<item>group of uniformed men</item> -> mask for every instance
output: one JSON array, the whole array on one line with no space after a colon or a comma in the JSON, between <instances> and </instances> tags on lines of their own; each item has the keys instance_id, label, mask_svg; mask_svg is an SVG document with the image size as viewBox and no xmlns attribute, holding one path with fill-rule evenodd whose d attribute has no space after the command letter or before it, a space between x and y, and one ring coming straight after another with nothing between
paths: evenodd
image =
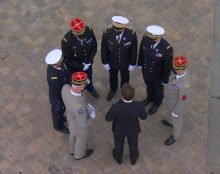
<instances>
[{"instance_id":1,"label":"group of uniformed men","mask_svg":"<svg viewBox=\"0 0 220 174\"><path fill-rule=\"evenodd\" d=\"M171 108L172 124L165 120L160 121L165 125L173 127L174 132L165 142L166 145L171 145L180 137L183 125L183 119L184 105L187 98L190 85L188 75L186 71L187 59L183 56L176 56L173 60L173 48L165 39L161 37L165 32L163 27L156 25L151 25L146 28L146 32L143 36L139 49L139 53L137 57L137 36L135 31L127 28L129 21L127 18L120 16L112 16L112 27L104 30L101 43L101 59L104 69L109 72L110 89L107 95L107 100L110 101L114 96L118 87L118 73L120 70L121 80L121 87L125 84L129 84L129 73L135 69L136 64L142 72L143 77L147 90L147 97L142 102L144 106L153 103L148 112L149 115L156 113L163 100L164 92L164 85L171 89L176 98L170 100L174 103ZM94 107L82 96L82 92L85 88L94 98L99 98L99 94L94 87L92 78L93 72L92 68L93 64L93 60L97 51L97 42L95 36L91 27L85 25L83 21L79 18L73 18L70 23L71 30L65 34L61 42L62 51L58 49L53 50L47 55L45 60L48 65L47 74L47 79L49 87L49 97L51 105L51 110L54 128L65 133L70 133L70 153L76 160L90 156L94 150L86 148L89 126L91 123L91 118L95 118L95 112ZM64 114L65 110L69 129L64 125L65 119ZM115 123L117 119L117 112L115 116L111 116ZM132 91L130 86L124 89ZM171 77L171 69L173 73Z\"/></svg>"}]
</instances>

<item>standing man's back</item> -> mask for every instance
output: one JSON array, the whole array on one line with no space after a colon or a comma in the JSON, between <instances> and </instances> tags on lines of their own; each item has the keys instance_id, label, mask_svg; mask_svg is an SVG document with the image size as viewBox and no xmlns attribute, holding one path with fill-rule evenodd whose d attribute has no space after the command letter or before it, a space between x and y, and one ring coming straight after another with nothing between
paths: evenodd
<instances>
[{"instance_id":1,"label":"standing man's back","mask_svg":"<svg viewBox=\"0 0 220 174\"><path fill-rule=\"evenodd\" d=\"M141 119L145 119L147 118L147 114L144 107L144 103L135 101L133 101L134 93L134 89L128 84L124 84L122 87L122 95L123 99L119 100L117 103L112 106L106 115L106 120L109 121L113 121L112 125L112 129L114 136L114 142L115 146L113 150L113 156L118 164L122 163L123 150L124 146L125 137L127 137L129 148L130 154L131 164L135 164L138 157L138 135L141 131L139 123L139 118Z\"/></svg>"}]
</instances>

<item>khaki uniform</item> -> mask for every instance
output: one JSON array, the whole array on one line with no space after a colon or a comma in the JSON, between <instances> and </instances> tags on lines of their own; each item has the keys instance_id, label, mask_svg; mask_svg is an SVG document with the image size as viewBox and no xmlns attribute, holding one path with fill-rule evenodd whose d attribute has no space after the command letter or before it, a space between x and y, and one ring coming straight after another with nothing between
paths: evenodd
<instances>
[{"instance_id":1,"label":"khaki uniform","mask_svg":"<svg viewBox=\"0 0 220 174\"><path fill-rule=\"evenodd\" d=\"M74 157L77 159L81 158L85 156L87 142L89 130L92 120L88 112L88 104L84 97L82 96L77 96L72 94L71 91L71 86L69 85L64 85L62 89L62 96L64 103L66 107L67 114L67 118L69 125L70 134L69 141L69 149L71 154L75 153L74 154Z\"/></svg>"},{"instance_id":2,"label":"khaki uniform","mask_svg":"<svg viewBox=\"0 0 220 174\"><path fill-rule=\"evenodd\" d=\"M174 78L179 76L172 75L171 78L171 79L166 89L165 94L165 104L167 104L169 112L171 115L172 122L173 126L173 135L175 140L177 140L181 135L183 127L183 118L186 108L186 104L187 104L189 100L188 96L191 91L191 86L188 72L186 70L186 74L185 75L178 78Z\"/></svg>"}]
</instances>

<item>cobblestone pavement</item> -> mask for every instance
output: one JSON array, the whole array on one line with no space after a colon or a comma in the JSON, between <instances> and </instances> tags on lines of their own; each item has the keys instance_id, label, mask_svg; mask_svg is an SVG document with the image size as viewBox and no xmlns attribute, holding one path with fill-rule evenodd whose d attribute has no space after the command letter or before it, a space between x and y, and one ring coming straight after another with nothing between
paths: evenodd
<instances>
[{"instance_id":1,"label":"cobblestone pavement","mask_svg":"<svg viewBox=\"0 0 220 174\"><path fill-rule=\"evenodd\" d=\"M176 174L205 174L206 168L207 144L207 121L208 97L210 78L210 59L212 47L213 29L213 13L214 0L82 0L0 0L0 133L0 174L42 174L46 173L57 174ZM168 116L165 102L158 113L141 122L142 132L140 136L140 158L135 166L130 165L127 145L124 151L123 165L117 166L111 155L113 144L113 139L111 131L111 125L104 120L104 115L112 103L116 102L120 96L119 91L111 103L106 101L106 95L108 91L108 73L104 71L100 61L100 41L103 30L111 24L112 15L124 15L131 20L129 27L137 31L139 43L146 26L150 24L159 24L165 27L166 31L165 37L173 46L176 54L184 54L189 57L191 78L193 85L193 91L189 107L185 119L185 127L183 137L172 146L167 147L163 144L165 139L170 135L171 130L160 124L160 119ZM46 66L44 62L45 55L52 49L59 47L63 35L69 28L69 20L75 16L81 17L94 29L99 45L94 67L94 84L101 95L100 99L96 100L87 95L90 102L96 107L97 117L92 126L91 139L91 146L95 148L94 154L89 158L76 161L68 154L68 136L55 131L52 126L49 101L48 100L48 88L46 82ZM131 84L136 88L136 100L142 100L146 96L145 86L140 72L137 67L131 74Z\"/></svg>"}]
</instances>

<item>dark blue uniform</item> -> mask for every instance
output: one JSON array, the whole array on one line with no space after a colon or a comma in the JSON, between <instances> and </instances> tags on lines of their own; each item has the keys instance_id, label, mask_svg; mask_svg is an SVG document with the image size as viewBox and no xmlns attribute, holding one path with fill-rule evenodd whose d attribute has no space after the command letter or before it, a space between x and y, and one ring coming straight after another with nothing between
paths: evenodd
<instances>
[{"instance_id":1,"label":"dark blue uniform","mask_svg":"<svg viewBox=\"0 0 220 174\"><path fill-rule=\"evenodd\" d=\"M107 29L103 32L101 47L101 52L102 64L109 64L110 68L109 72L110 74L109 78L110 82L110 87L111 91L116 92L116 91L118 87L118 71L120 71L121 75L121 85L129 82L129 73L128 69L129 65L136 65L137 55L137 39L136 32L127 28L126 27L123 31L121 30L116 30L116 29L112 27Z\"/></svg>"},{"instance_id":2,"label":"dark blue uniform","mask_svg":"<svg viewBox=\"0 0 220 174\"><path fill-rule=\"evenodd\" d=\"M97 42L95 36L91 27L86 26L85 28L85 32L83 35L79 36L75 36L72 32L72 30L71 30L65 34L64 38L62 39L61 44L63 54L65 63L69 74L69 79L71 79L70 76L75 72L79 71L83 71L84 66L83 63L87 64L91 63L90 67L84 72L86 72L90 81L90 84L86 86L86 89L90 92L94 91L94 87L92 83L92 66L94 57L97 51Z\"/></svg>"},{"instance_id":3,"label":"dark blue uniform","mask_svg":"<svg viewBox=\"0 0 220 174\"><path fill-rule=\"evenodd\" d=\"M153 102L156 107L160 105L162 101L164 93L164 87L162 83L167 84L169 79L169 76L171 71L173 56L173 49L170 45L165 39L161 38L161 40L157 45L155 48L153 48L154 44L153 40L152 40L145 34L142 39L141 44L139 50L138 62L137 64L138 66L142 66L142 72L144 81L147 87L148 100Z\"/></svg>"},{"instance_id":4,"label":"dark blue uniform","mask_svg":"<svg viewBox=\"0 0 220 174\"><path fill-rule=\"evenodd\" d=\"M67 74L65 69L62 65L60 70L55 68L51 65L48 65L47 70L47 80L49 88L49 100L51 104L51 110L53 122L53 125L56 130L61 130L64 128L63 121L63 115L65 111L65 107L61 96L61 92L63 85L67 83Z\"/></svg>"}]
</instances>

